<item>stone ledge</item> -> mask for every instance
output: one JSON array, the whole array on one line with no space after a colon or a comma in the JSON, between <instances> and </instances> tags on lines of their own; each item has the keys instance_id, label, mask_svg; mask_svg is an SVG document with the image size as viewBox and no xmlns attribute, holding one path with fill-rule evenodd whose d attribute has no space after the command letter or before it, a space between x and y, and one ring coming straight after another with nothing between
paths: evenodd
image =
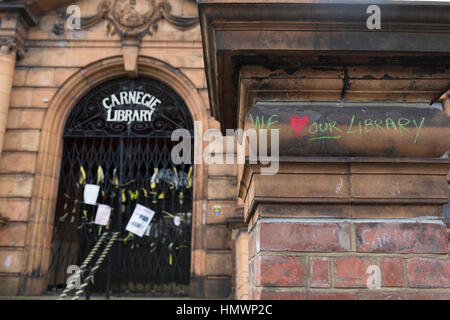
<instances>
[{"instance_id":1,"label":"stone ledge","mask_svg":"<svg viewBox=\"0 0 450 320\"><path fill-rule=\"evenodd\" d=\"M426 215L442 217L442 205L448 202L447 175L450 168L450 159L374 158L362 158L300 157L280 157L278 175L262 175L260 172L261 164L246 164L240 176L240 186L239 195L245 204L245 220L247 224L256 219L255 214L267 213L267 208L276 204L290 205L292 216L297 216L295 205L310 204L317 205L304 208L313 216L331 216L320 212L319 206L339 204L342 214L333 211L332 216L349 217L357 214L360 206L363 217L379 217L380 213L379 206L383 205L387 209L383 216L389 218L388 212L397 218L408 216L414 216L418 217ZM396 214L394 207L408 205L412 212L407 212L405 208ZM264 205L261 210L257 210L259 205Z\"/></svg>"}]
</instances>

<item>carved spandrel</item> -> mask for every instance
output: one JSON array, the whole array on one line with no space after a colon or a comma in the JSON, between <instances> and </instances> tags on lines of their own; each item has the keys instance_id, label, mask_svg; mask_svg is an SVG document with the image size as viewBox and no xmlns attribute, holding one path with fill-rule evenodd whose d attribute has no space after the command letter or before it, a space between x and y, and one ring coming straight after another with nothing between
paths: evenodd
<instances>
[{"instance_id":1,"label":"carved spandrel","mask_svg":"<svg viewBox=\"0 0 450 320\"><path fill-rule=\"evenodd\" d=\"M83 30L89 29L103 20L107 20L107 30L111 35L118 34L123 38L131 37L134 38L140 38L148 34L152 35L158 29L158 22L164 19L175 27L181 30L185 30L196 26L199 22L197 16L187 17L179 16L171 14L172 8L170 4L167 0L160 1L156 0L105 0L100 3L96 14L88 17L81 17L80 24L80 29ZM67 6L64 6L57 10L57 18L53 28L53 32L58 35L64 34L67 15Z\"/></svg>"}]
</instances>

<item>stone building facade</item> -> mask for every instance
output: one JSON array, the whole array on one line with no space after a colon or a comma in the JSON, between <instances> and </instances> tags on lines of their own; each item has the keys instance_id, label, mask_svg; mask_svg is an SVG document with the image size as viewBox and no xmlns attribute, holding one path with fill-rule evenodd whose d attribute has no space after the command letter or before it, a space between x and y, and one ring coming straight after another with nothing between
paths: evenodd
<instances>
[{"instance_id":1,"label":"stone building facade","mask_svg":"<svg viewBox=\"0 0 450 320\"><path fill-rule=\"evenodd\" d=\"M270 14L263 10L247 15L249 7L224 9L225 4L213 1L200 3L190 0L145 1L97 0L31 0L0 2L0 295L43 295L50 289L56 217L60 218L62 207L58 203L61 193L64 141L63 137L67 121L82 99L95 89L119 79L151 79L168 87L183 101L198 131L243 127L246 113L254 101L285 101L288 96L297 101L355 101L411 102L425 103L435 98L436 104L448 104L446 93L450 82L449 49L436 48L441 55L434 60L443 65L424 68L416 64L409 68L395 61L382 67L370 63L389 55L389 47L379 56L356 56L359 65L340 70L346 59L331 58L328 65L316 66L314 35L301 50L308 51L303 69L286 68L295 58L292 52L282 56L285 66L273 65L274 56L261 54L271 46L280 51L298 50L269 32L264 42L257 30L241 28L248 22L259 24L258 18ZM202 161L193 165L189 284L188 294L193 297L252 299L267 298L383 298L387 297L448 299L450 285L447 230L442 221L442 207L447 201L447 181L448 163L443 160L432 163L375 161L358 164L330 159L324 162L310 159L301 167L284 163L280 166L281 180L276 181L260 177L252 179L257 169L230 164L208 164ZM359 203L358 209L349 204L355 202L349 186L341 183L343 193L338 197L329 194L325 184L338 184L340 175L346 179L353 174L359 177L366 204ZM367 269L371 264L381 268L383 290L375 292L366 288ZM79 6L81 17L79 29L70 30L66 23L72 16L66 10L69 5ZM403 203L393 201L400 195L387 195L382 191L396 180L402 183ZM194 140L194 156L203 155L208 140ZM359 233L371 233L373 247L357 242ZM410 221L423 216L434 216L437 220L420 224ZM436 32L437 36L449 30L450 21L444 21ZM380 233L391 237L379 248L375 242ZM395 239L396 230L407 230L409 238ZM298 179L320 182L301 187L294 183ZM286 235L304 234L300 243ZM290 223L306 217L306 223ZM448 128L444 128L444 139L448 139ZM377 177L381 183L370 186ZM434 57L427 56L430 65ZM333 62L338 68L328 68Z\"/></svg>"},{"instance_id":2,"label":"stone building facade","mask_svg":"<svg viewBox=\"0 0 450 320\"><path fill-rule=\"evenodd\" d=\"M90 26L83 26L82 30L67 30L61 15L69 4L79 5L82 18L98 15L105 1L46 1L23 4L18 1L0 2L2 51L1 59L1 106L2 140L0 209L2 221L6 222L1 231L1 250L0 291L2 295L41 294L47 290L47 274L51 257L50 249L58 188L64 123L74 104L91 88L119 77L137 76L155 79L171 87L184 101L194 121L199 121L203 129L218 128L218 122L210 116L204 69L201 35L198 23L196 2L190 1L170 1L170 14L177 17L194 17L196 21L186 27L174 25L164 17L154 24L158 26L141 38L122 36L119 30L108 30L106 15ZM191 267L191 296L228 297L231 293L232 264L231 231L226 221L234 216L237 203L236 170L234 165L214 165L198 164L194 171ZM220 208L220 214L213 214L213 206Z\"/></svg>"}]
</instances>

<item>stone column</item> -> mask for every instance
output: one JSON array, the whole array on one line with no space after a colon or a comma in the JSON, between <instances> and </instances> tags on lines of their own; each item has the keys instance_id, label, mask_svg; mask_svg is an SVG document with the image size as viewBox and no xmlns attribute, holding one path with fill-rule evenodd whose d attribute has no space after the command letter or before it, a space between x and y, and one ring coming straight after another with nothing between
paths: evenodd
<instances>
[{"instance_id":1,"label":"stone column","mask_svg":"<svg viewBox=\"0 0 450 320\"><path fill-rule=\"evenodd\" d=\"M249 266L250 299L450 299L450 263L447 250L447 234L445 225L442 221L442 203L447 202L446 178L448 163L429 161L378 161L374 159L355 160L307 159L297 157L281 162L279 175L273 176L262 176L257 165L248 165L242 183L249 186L242 194L246 203L246 219L250 233ZM375 281L379 274L379 288L369 277Z\"/></svg>"},{"instance_id":2,"label":"stone column","mask_svg":"<svg viewBox=\"0 0 450 320\"><path fill-rule=\"evenodd\" d=\"M13 81L16 59L16 52L13 41L7 41L1 45L0 50L0 159L2 151L8 113L9 107Z\"/></svg>"},{"instance_id":3,"label":"stone column","mask_svg":"<svg viewBox=\"0 0 450 320\"><path fill-rule=\"evenodd\" d=\"M228 129L256 129L279 130L279 172L275 175L263 175L261 165L247 160L239 172L240 197L244 204L244 217L249 229L250 299L450 299L450 261L442 207L448 200L447 177L450 161L441 157L450 147L450 121L447 101L444 106L447 113L429 106L437 94L448 90L449 77L442 81L436 66L448 73L449 33L435 31L437 21L447 28L450 24L442 19L442 12L450 13L450 5L440 6L427 2L411 5L385 4L390 13L382 23L391 27L388 32L370 33L365 26L367 4L354 2L304 1L287 2L277 0L228 3L222 0L198 0L202 32L206 71L212 114L220 122L223 133ZM417 68L426 65L428 70Z\"/></svg>"}]
</instances>

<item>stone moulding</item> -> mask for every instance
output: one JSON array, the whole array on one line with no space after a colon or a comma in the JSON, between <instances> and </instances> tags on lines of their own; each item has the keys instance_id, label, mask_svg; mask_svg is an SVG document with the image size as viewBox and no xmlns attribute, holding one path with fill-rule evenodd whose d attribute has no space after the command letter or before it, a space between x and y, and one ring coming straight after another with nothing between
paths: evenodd
<instances>
[{"instance_id":1,"label":"stone moulding","mask_svg":"<svg viewBox=\"0 0 450 320\"><path fill-rule=\"evenodd\" d=\"M442 205L448 202L448 194L446 182L450 163L450 159L367 157L294 157L282 156L279 160L279 173L275 175L260 175L261 164L247 164L239 176L239 197L244 201L245 221L251 224L261 216L296 216L301 212L308 216L316 216L351 217L357 214L367 217L384 217L406 215L413 217L430 216L442 218ZM272 210L258 211L258 205L273 206ZM291 207L284 213L275 207L280 205Z\"/></svg>"},{"instance_id":2,"label":"stone moulding","mask_svg":"<svg viewBox=\"0 0 450 320\"><path fill-rule=\"evenodd\" d=\"M450 49L449 33L450 27L449 13L450 7L449 2L425 1L378 1L382 14L381 30L369 30L366 25L368 2L350 1L330 1L324 0L312 1L266 1L232 2L220 0L199 0L199 16L204 47L204 57L212 116L221 123L223 132L228 128L236 128L239 120L236 116L238 112L239 71L244 67L250 65L267 65L271 62L282 62L286 59L286 68L304 60L305 54L324 59L334 55L338 59L348 57L349 53L363 57L372 56L372 60L381 61L382 54L399 57L397 64L408 68L411 64L402 60L406 55L418 63L424 61L423 57L433 57L439 55L447 60ZM438 91L442 91L447 84L438 87ZM422 91L426 91L427 86L421 86ZM345 86L341 94L345 97ZM436 61L435 66L441 64ZM333 59L332 64L337 64Z\"/></svg>"},{"instance_id":3,"label":"stone moulding","mask_svg":"<svg viewBox=\"0 0 450 320\"><path fill-rule=\"evenodd\" d=\"M153 35L152 31L157 31L158 26L158 22L164 19L177 28L181 30L192 28L198 24L198 17L182 17L171 14L171 5L165 0L156 4L156 0L148 0L142 1L136 4L136 1L108 0L104 0L99 5L97 14L87 17L81 18L81 29L89 29L103 20L107 20L107 30L111 35L118 34L123 38L128 37L140 38L148 34ZM63 6L58 9L57 14L58 17L53 29L54 33L58 35L64 34L65 30L66 12L67 6Z\"/></svg>"}]
</instances>

